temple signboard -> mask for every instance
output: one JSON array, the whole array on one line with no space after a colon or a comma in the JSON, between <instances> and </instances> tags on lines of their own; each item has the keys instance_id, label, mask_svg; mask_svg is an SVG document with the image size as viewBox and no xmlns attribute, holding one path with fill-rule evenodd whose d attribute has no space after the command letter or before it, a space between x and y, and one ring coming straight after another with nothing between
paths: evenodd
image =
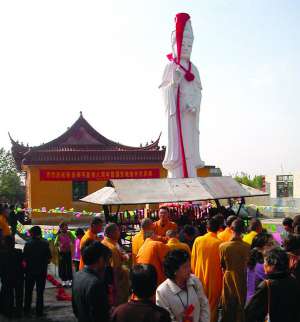
<instances>
[{"instance_id":1,"label":"temple signboard","mask_svg":"<svg viewBox=\"0 0 300 322\"><path fill-rule=\"evenodd\" d=\"M50 169L40 169L40 181L62 181L83 180L96 181L100 180L119 179L139 179L156 178L160 178L160 169L158 168L127 169L109 168L108 169L82 170L72 170Z\"/></svg>"}]
</instances>

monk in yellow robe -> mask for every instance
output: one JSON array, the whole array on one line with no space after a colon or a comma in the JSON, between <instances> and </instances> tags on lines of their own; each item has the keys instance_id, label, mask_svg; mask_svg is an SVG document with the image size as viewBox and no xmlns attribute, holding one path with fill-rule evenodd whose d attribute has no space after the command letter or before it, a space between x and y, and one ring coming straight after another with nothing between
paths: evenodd
<instances>
[{"instance_id":1,"label":"monk in yellow robe","mask_svg":"<svg viewBox=\"0 0 300 322\"><path fill-rule=\"evenodd\" d=\"M211 314L211 322L216 322L218 317L218 307L220 300L222 289L222 274L219 251L219 247L222 242L217 237L217 233L219 229L219 220L213 217L208 221L207 226L208 233L203 236L196 238L193 246L191 260L191 268L193 273L200 279L209 302Z\"/></svg>"},{"instance_id":2,"label":"monk in yellow robe","mask_svg":"<svg viewBox=\"0 0 300 322\"><path fill-rule=\"evenodd\" d=\"M153 233L153 223L151 219L149 218L144 218L141 222L141 231L136 234L132 239L132 264L135 265L136 263L136 257L145 240L145 234L147 235L148 232L152 233L150 235L154 234Z\"/></svg>"},{"instance_id":3,"label":"monk in yellow robe","mask_svg":"<svg viewBox=\"0 0 300 322\"><path fill-rule=\"evenodd\" d=\"M154 266L156 270L157 274L157 282L159 286L166 278L165 274L164 273L163 262L166 255L169 251L170 250L168 246L162 242L160 241L154 240L154 239L150 237L148 238L147 238L142 246L139 251L136 260L138 265L139 264L150 264Z\"/></svg>"},{"instance_id":4,"label":"monk in yellow robe","mask_svg":"<svg viewBox=\"0 0 300 322\"><path fill-rule=\"evenodd\" d=\"M170 221L169 216L169 209L166 207L161 207L159 210L159 220L155 222L154 223L154 233L161 241L166 242L167 242L166 233L169 230L173 230L177 231L178 228L176 223Z\"/></svg>"},{"instance_id":5,"label":"monk in yellow robe","mask_svg":"<svg viewBox=\"0 0 300 322\"><path fill-rule=\"evenodd\" d=\"M227 218L226 223L226 227L223 231L218 233L218 237L222 242L226 242L231 240L233 236L233 232L231 228L231 225L233 221L237 219L237 216L233 215L231 215Z\"/></svg>"},{"instance_id":6,"label":"monk in yellow robe","mask_svg":"<svg viewBox=\"0 0 300 322\"><path fill-rule=\"evenodd\" d=\"M90 227L82 238L80 242L80 249L82 249L83 248L85 243L89 240L95 240L100 242L102 239L98 237L98 234L102 231L103 223L102 219L98 217L94 217L90 225ZM81 256L80 261L79 269L82 270L84 266L84 264Z\"/></svg>"},{"instance_id":7,"label":"monk in yellow robe","mask_svg":"<svg viewBox=\"0 0 300 322\"><path fill-rule=\"evenodd\" d=\"M191 253L189 246L185 243L183 243L179 241L179 237L177 231L172 230L168 230L166 234L166 236L168 239L167 245L170 249L171 250L180 249L186 251L189 255L190 257Z\"/></svg>"},{"instance_id":8,"label":"monk in yellow robe","mask_svg":"<svg viewBox=\"0 0 300 322\"><path fill-rule=\"evenodd\" d=\"M252 218L249 225L248 229L248 233L244 235L243 240L243 241L247 243L251 246L253 240L256 235L262 232L262 224L260 220L256 218Z\"/></svg>"},{"instance_id":9,"label":"monk in yellow robe","mask_svg":"<svg viewBox=\"0 0 300 322\"><path fill-rule=\"evenodd\" d=\"M118 226L114 223L109 223L111 224L106 225L104 233L105 237L101 243L110 249L112 254L110 263L113 270L113 275L115 291L115 301L114 305L119 305L124 303L128 301L129 293L129 273L128 269L124 265L126 261L128 261L129 257L121 248L118 243L120 236L120 231Z\"/></svg>"},{"instance_id":10,"label":"monk in yellow robe","mask_svg":"<svg viewBox=\"0 0 300 322\"><path fill-rule=\"evenodd\" d=\"M246 300L247 290L247 266L250 254L250 245L244 242L241 236L244 230L244 223L242 219L237 219L232 223L231 227L234 233L233 238L230 242L221 243L220 248L221 264L224 272L222 298L221 296L222 312L222 317L221 322L245 322L244 308Z\"/></svg>"}]
</instances>

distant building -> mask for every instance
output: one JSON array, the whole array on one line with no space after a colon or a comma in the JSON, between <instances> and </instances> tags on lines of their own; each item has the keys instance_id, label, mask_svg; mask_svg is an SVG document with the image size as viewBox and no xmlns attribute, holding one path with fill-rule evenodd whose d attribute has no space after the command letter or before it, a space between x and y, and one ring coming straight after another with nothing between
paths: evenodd
<instances>
[{"instance_id":1,"label":"distant building","mask_svg":"<svg viewBox=\"0 0 300 322\"><path fill-rule=\"evenodd\" d=\"M91 211L97 211L100 207L83 203L79 201L83 197L103 187L109 179L126 179L159 178L166 177L167 173L162 164L166 149L159 146L159 138L149 145L142 147L136 147L126 146L108 139L99 133L86 121L81 113L78 119L67 131L57 138L45 144L33 147L25 146L11 139L12 147L12 153L18 168L26 173L26 206L33 209L64 207L68 209L73 208L77 210L84 209ZM198 176L216 176L221 175L221 170L213 166L207 166L198 170Z\"/></svg>"},{"instance_id":2,"label":"distant building","mask_svg":"<svg viewBox=\"0 0 300 322\"><path fill-rule=\"evenodd\" d=\"M266 189L270 194L270 199L271 205L276 205L284 207L295 207L300 208L300 172L291 173L272 175L266 176Z\"/></svg>"}]
</instances>

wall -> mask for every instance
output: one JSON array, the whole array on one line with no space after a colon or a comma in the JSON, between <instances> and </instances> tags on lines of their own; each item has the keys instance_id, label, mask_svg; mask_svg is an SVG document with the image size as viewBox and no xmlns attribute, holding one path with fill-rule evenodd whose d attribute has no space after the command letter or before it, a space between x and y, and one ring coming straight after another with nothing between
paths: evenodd
<instances>
[{"instance_id":1,"label":"wall","mask_svg":"<svg viewBox=\"0 0 300 322\"><path fill-rule=\"evenodd\" d=\"M167 177L167 171L163 168L161 164L84 164L68 165L64 164L48 165L38 166L40 165L24 166L24 169L27 173L26 186L27 196L27 207L35 209L40 209L44 207L51 209L58 207L64 207L67 209L73 208L78 211L83 210L98 212L102 210L101 206L74 201L72 199L72 181L46 181L40 180L40 169L47 169L72 170L97 170L113 168L116 169L131 169L154 168L160 168L160 178ZM104 187L107 181L88 181L88 194L92 193ZM198 175L203 177L213 175L212 172L213 167L205 167L198 170ZM125 206L120 208L121 211L127 209L131 210L144 207L141 205L137 205L133 206ZM115 211L118 207L114 207L111 211Z\"/></svg>"},{"instance_id":2,"label":"wall","mask_svg":"<svg viewBox=\"0 0 300 322\"><path fill-rule=\"evenodd\" d=\"M77 210L84 210L98 212L103 208L99 206L80 202L80 201L72 201L72 181L46 181L40 180L40 169L80 170L109 169L109 168L126 169L159 168L161 177L166 177L166 172L160 164L80 164L72 165L60 164L55 165L31 166L24 166L24 169L27 173L26 185L28 193L27 194L27 204L29 208L38 209L45 207L48 209L59 207L64 207L67 209L73 208ZM88 181L88 194L92 193L104 187L107 181Z\"/></svg>"}]
</instances>

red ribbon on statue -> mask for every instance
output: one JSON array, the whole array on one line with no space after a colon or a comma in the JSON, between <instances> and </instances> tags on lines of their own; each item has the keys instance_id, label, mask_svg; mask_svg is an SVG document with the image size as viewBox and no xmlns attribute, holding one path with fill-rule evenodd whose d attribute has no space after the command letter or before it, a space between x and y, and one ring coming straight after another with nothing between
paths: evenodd
<instances>
[{"instance_id":1,"label":"red ribbon on statue","mask_svg":"<svg viewBox=\"0 0 300 322\"><path fill-rule=\"evenodd\" d=\"M183 142L182 125L181 120L180 101L180 86L178 85L177 95L176 110L177 123L179 134L179 141L180 149L182 160L182 164L183 176L184 178L188 178L188 173L186 160L184 146Z\"/></svg>"}]
</instances>

